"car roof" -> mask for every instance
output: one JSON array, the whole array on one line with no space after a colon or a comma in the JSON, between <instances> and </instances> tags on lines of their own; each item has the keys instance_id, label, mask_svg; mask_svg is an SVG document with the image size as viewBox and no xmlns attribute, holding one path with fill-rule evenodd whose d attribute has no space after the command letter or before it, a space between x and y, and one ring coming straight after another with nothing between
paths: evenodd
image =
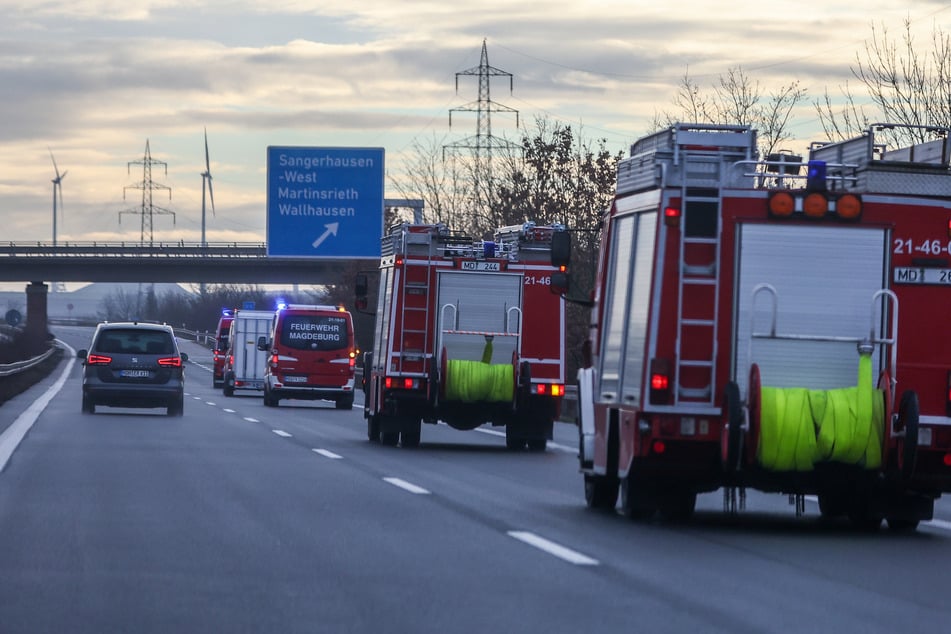
<instances>
[{"instance_id":1,"label":"car roof","mask_svg":"<svg viewBox=\"0 0 951 634\"><path fill-rule=\"evenodd\" d=\"M142 329L159 330L173 333L172 327L166 324L148 323L142 322L131 321L127 322L104 322L97 325L97 330L114 329L126 329L131 328Z\"/></svg>"}]
</instances>

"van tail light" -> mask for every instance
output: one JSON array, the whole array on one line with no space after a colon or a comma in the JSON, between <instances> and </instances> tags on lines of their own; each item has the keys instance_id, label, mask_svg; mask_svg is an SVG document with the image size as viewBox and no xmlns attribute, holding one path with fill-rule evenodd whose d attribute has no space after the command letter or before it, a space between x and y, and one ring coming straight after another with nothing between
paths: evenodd
<instances>
[{"instance_id":1,"label":"van tail light","mask_svg":"<svg viewBox=\"0 0 951 634\"><path fill-rule=\"evenodd\" d=\"M355 364L356 354L353 350L349 354L349 366L352 371L355 367Z\"/></svg>"},{"instance_id":2,"label":"van tail light","mask_svg":"<svg viewBox=\"0 0 951 634\"><path fill-rule=\"evenodd\" d=\"M650 368L650 378L649 403L659 405L669 403L670 393L670 364L669 360L661 358L651 359Z\"/></svg>"},{"instance_id":3,"label":"van tail light","mask_svg":"<svg viewBox=\"0 0 951 634\"><path fill-rule=\"evenodd\" d=\"M270 359L270 367L274 369L278 368L278 363L279 359L277 354L273 354Z\"/></svg>"},{"instance_id":4,"label":"van tail light","mask_svg":"<svg viewBox=\"0 0 951 634\"><path fill-rule=\"evenodd\" d=\"M111 363L112 357L103 355L95 354L89 354L86 359L87 365L106 365Z\"/></svg>"},{"instance_id":5,"label":"van tail light","mask_svg":"<svg viewBox=\"0 0 951 634\"><path fill-rule=\"evenodd\" d=\"M173 357L159 358L157 362L159 366L168 367L182 367L182 362L181 357Z\"/></svg>"}]
</instances>

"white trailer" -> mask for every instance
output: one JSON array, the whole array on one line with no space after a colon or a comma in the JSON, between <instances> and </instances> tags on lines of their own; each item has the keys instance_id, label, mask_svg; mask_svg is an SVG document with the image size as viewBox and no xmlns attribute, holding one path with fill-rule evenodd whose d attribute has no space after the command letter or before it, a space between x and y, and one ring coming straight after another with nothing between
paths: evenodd
<instances>
[{"instance_id":1,"label":"white trailer","mask_svg":"<svg viewBox=\"0 0 951 634\"><path fill-rule=\"evenodd\" d=\"M248 390L263 391L268 352L258 349L257 341L261 337L268 338L273 322L275 313L271 311L249 310L235 310L229 337L230 347L225 364L223 392L225 396L233 396L236 390Z\"/></svg>"}]
</instances>

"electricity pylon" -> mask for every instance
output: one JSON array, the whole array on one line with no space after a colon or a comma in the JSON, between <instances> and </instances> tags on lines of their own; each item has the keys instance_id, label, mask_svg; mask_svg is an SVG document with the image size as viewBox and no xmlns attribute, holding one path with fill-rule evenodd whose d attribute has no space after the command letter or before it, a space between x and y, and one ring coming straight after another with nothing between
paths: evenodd
<instances>
[{"instance_id":1,"label":"electricity pylon","mask_svg":"<svg viewBox=\"0 0 951 634\"><path fill-rule=\"evenodd\" d=\"M143 178L141 182L124 188L123 194L124 200L127 189L138 189L142 191L142 200L141 207L122 211L119 212L119 224L123 214L136 214L141 216L141 223L140 244L146 244L146 233L148 237L148 245L153 245L153 215L171 215L175 225L175 213L165 208L153 205L153 190L167 190L171 200L171 189L164 185L152 181L152 166L156 164L163 166L167 177L167 163L152 159L148 140L147 138L144 157L142 161L135 161L127 163L127 169L131 175L131 165L140 163L143 167Z\"/></svg>"}]
</instances>

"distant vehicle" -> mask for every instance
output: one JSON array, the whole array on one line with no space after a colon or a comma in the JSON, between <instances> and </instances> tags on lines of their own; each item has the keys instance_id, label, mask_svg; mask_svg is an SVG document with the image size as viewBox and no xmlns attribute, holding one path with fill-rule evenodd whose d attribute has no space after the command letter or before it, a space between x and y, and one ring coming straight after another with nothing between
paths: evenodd
<instances>
[{"instance_id":1,"label":"distant vehicle","mask_svg":"<svg viewBox=\"0 0 951 634\"><path fill-rule=\"evenodd\" d=\"M266 311L239 309L235 311L229 334L230 347L225 363L223 373L224 380L223 391L225 396L233 396L236 390L249 390L262 391L264 387L264 374L267 354L258 350L257 342L259 338L269 333L274 315L274 311Z\"/></svg>"},{"instance_id":2,"label":"distant vehicle","mask_svg":"<svg viewBox=\"0 0 951 634\"><path fill-rule=\"evenodd\" d=\"M224 384L224 367L229 348L229 336L231 324L233 320L233 311L228 309L224 309L220 318L217 326L213 351L213 388L221 388Z\"/></svg>"},{"instance_id":3,"label":"distant vehicle","mask_svg":"<svg viewBox=\"0 0 951 634\"><path fill-rule=\"evenodd\" d=\"M95 330L89 350L79 350L77 354L84 366L82 384L82 413L94 414L97 405L114 407L147 408L166 407L168 416L182 416L184 399L184 364L187 360L187 354L179 351L172 327L166 325L131 322L100 323Z\"/></svg>"},{"instance_id":4,"label":"distant vehicle","mask_svg":"<svg viewBox=\"0 0 951 634\"><path fill-rule=\"evenodd\" d=\"M337 409L352 409L354 398L355 358L356 354L352 315L340 306L291 304L280 308L275 313L270 337L260 337L257 348L270 354L265 368L264 401L265 406L278 406L280 399L333 400Z\"/></svg>"}]
</instances>

